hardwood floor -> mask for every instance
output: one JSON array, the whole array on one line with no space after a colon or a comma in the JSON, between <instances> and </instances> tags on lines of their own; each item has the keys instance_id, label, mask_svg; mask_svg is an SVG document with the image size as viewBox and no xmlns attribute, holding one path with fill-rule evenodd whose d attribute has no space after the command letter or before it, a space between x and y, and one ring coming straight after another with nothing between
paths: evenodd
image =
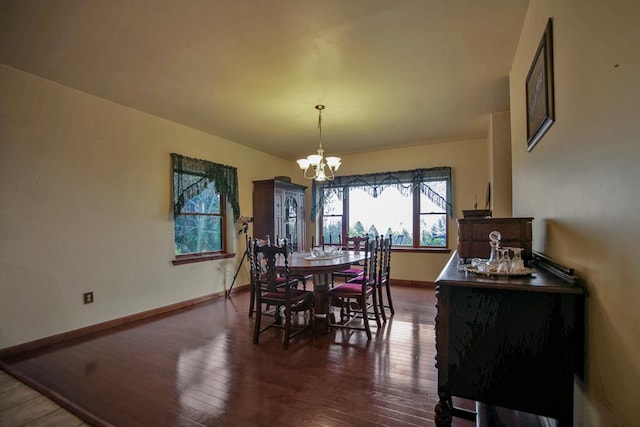
<instances>
[{"instance_id":1,"label":"hardwood floor","mask_svg":"<svg viewBox=\"0 0 640 427\"><path fill-rule=\"evenodd\" d=\"M220 299L64 343L50 348L4 360L4 368L74 412L92 425L139 426L361 426L381 425L400 426L433 425L433 408L437 400L434 335L435 298L433 289L393 287L393 295L396 314L378 331L373 322L373 339L367 343L365 332L336 330L324 335L311 333L292 339L289 350L282 350L280 330L272 330L262 334L258 346L252 343L253 319L248 317L248 292L235 293L230 299ZM86 424L75 418L45 419L70 415L36 393L32 399L16 404L28 388L3 376L0 391L0 426L37 425L73 426ZM36 409L40 404L44 407L39 424L29 424L21 404ZM459 426L474 425L460 421Z\"/></svg>"}]
</instances>

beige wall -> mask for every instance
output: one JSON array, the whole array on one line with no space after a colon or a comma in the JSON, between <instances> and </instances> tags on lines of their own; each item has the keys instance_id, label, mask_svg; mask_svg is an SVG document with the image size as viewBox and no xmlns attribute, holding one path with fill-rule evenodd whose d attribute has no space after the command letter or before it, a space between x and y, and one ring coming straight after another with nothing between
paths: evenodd
<instances>
[{"instance_id":1,"label":"beige wall","mask_svg":"<svg viewBox=\"0 0 640 427\"><path fill-rule=\"evenodd\" d=\"M511 157L510 112L506 111L492 114L490 123L488 140L489 150L489 167L491 187L491 199L490 208L494 217L512 217L512 180ZM478 209L484 209L486 198L483 194L483 197L478 199Z\"/></svg>"},{"instance_id":2,"label":"beige wall","mask_svg":"<svg viewBox=\"0 0 640 427\"><path fill-rule=\"evenodd\" d=\"M0 221L1 225L0 248L0 348L17 344L223 290L229 287L239 259L233 259L174 266L173 224L170 218L170 153L174 152L238 167L241 214L252 215L252 180L273 177L273 170L297 172L291 163L213 136L106 101L0 65ZM84 291L94 291L95 303L83 306L81 296ZM244 239L232 242L242 254ZM246 274L237 283L248 283Z\"/></svg>"},{"instance_id":3,"label":"beige wall","mask_svg":"<svg viewBox=\"0 0 640 427\"><path fill-rule=\"evenodd\" d=\"M452 166L454 218L448 220L449 234L449 247L455 250L457 243L457 228L455 219L462 216L462 209L473 209L476 194L484 196L488 177L488 159L486 140L470 140L464 141L431 144L342 156L344 166L339 170L342 175L445 166ZM392 278L401 280L434 281L449 258L451 254L417 253L406 253L394 252L392 256Z\"/></svg>"},{"instance_id":4,"label":"beige wall","mask_svg":"<svg viewBox=\"0 0 640 427\"><path fill-rule=\"evenodd\" d=\"M531 0L510 75L513 175L513 215L534 217L534 248L576 269L585 282L587 291L586 378L579 385L577 409L581 417L575 425L596 426L638 426L637 406L640 389L640 272L636 261L640 236L638 185L640 181L640 84L637 79L640 74L640 2L633 0L581 0L577 1ZM556 121L532 152L526 152L524 81L548 17L553 17Z\"/></svg>"},{"instance_id":5,"label":"beige wall","mask_svg":"<svg viewBox=\"0 0 640 427\"><path fill-rule=\"evenodd\" d=\"M233 245L239 254L233 259L173 266L173 225L170 215L170 153L174 152L238 167L241 214L252 216L252 181L288 174L295 182L310 186L293 161L279 159L225 140L68 88L0 64L0 201L1 234L0 239L0 282L3 288L0 303L0 348L6 347L228 289L244 248L244 238L233 235ZM488 179L486 140L476 140L413 147L343 156L344 165L340 172L346 174L452 165L456 212L473 207L474 194L483 194ZM406 280L433 281L448 258L448 254L411 253L394 255L393 278ZM95 303L83 306L80 295L87 291L94 291ZM236 282L236 287L248 283L246 262ZM450 248L456 245L455 220L450 220Z\"/></svg>"}]
</instances>

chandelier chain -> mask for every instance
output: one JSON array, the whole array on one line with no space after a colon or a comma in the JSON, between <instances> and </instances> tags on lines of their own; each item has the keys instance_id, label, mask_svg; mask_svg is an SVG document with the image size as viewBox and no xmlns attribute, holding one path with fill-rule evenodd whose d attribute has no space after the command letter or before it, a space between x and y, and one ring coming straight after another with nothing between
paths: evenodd
<instances>
[{"instance_id":1,"label":"chandelier chain","mask_svg":"<svg viewBox=\"0 0 640 427\"><path fill-rule=\"evenodd\" d=\"M318 122L319 134L319 148L323 150L322 143L322 110L324 109L324 105L317 105L316 108L319 112Z\"/></svg>"}]
</instances>

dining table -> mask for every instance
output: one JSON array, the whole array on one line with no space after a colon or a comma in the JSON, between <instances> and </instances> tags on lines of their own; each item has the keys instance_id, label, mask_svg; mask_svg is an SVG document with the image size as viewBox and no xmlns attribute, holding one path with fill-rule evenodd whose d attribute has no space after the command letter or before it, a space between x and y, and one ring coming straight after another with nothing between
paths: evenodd
<instances>
[{"instance_id":1,"label":"dining table","mask_svg":"<svg viewBox=\"0 0 640 427\"><path fill-rule=\"evenodd\" d=\"M289 274L292 276L303 276L312 274L313 278L314 294L314 332L328 332L329 328L329 307L328 294L332 281L332 273L346 269L353 265L365 260L367 254L363 251L350 251L344 250L321 256L314 256L310 251L304 252L294 252L289 254L288 259ZM284 260L278 260L278 266L284 269Z\"/></svg>"}]
</instances>

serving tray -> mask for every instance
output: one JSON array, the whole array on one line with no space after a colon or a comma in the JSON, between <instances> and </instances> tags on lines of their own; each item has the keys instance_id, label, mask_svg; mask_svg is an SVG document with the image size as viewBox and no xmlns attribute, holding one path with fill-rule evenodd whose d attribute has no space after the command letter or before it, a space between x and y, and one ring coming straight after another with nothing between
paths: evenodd
<instances>
[{"instance_id":1,"label":"serving tray","mask_svg":"<svg viewBox=\"0 0 640 427\"><path fill-rule=\"evenodd\" d=\"M481 275L498 276L513 277L528 276L536 272L535 270L525 267L524 269L517 272L499 273L494 271L482 272L478 271L477 267L469 265L462 266L464 271L473 273Z\"/></svg>"}]
</instances>

